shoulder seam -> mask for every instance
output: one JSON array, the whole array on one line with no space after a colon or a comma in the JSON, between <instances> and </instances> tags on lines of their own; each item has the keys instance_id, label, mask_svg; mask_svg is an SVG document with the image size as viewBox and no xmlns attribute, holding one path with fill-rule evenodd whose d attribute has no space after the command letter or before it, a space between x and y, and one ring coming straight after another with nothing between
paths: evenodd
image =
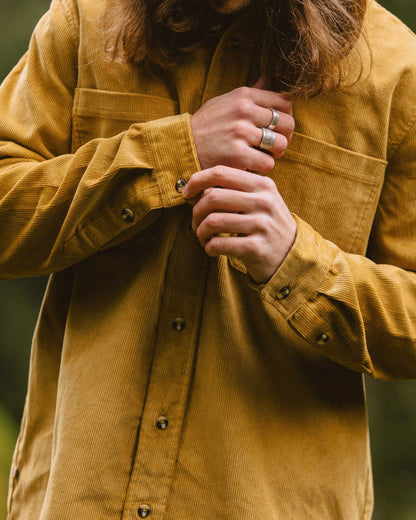
<instances>
[{"instance_id":1,"label":"shoulder seam","mask_svg":"<svg viewBox=\"0 0 416 520\"><path fill-rule=\"evenodd\" d=\"M75 18L74 14L67 4L68 4L68 0L59 0L60 3L64 12L65 17L67 20L71 30L73 36L74 35L78 34L77 38L73 37L74 44L77 49L79 46L79 32L78 28L79 22L78 24Z\"/></svg>"}]
</instances>

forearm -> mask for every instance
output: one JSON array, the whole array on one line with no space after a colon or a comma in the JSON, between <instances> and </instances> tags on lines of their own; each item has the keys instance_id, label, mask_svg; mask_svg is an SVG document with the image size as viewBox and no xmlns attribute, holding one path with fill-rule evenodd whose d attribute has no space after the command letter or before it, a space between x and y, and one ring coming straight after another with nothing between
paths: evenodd
<instances>
[{"instance_id":1,"label":"forearm","mask_svg":"<svg viewBox=\"0 0 416 520\"><path fill-rule=\"evenodd\" d=\"M4 143L0 150L4 158L0 163L0 216L2 223L0 230L0 277L37 275L59 270L79 261L116 241L121 241L138 232L152 220L148 213L161 208L170 207L183 203L183 198L175 187L179 176L186 180L199 167L191 136L188 115L181 115L139 125L132 125L128 131L108 139L96 139L83 146L73 154L67 154L46 160L13 143ZM165 146L171 148L171 153L166 154Z\"/></svg>"},{"instance_id":2,"label":"forearm","mask_svg":"<svg viewBox=\"0 0 416 520\"><path fill-rule=\"evenodd\" d=\"M294 330L316 350L348 368L385 379L416 377L416 274L391 265L377 264L364 257L345 253L332 243L324 239L307 224L298 219L298 235L294 246L281 266L269 282L261 288L261 296L266 305L267 312L282 314ZM290 291L282 291L286 286Z\"/></svg>"}]
</instances>

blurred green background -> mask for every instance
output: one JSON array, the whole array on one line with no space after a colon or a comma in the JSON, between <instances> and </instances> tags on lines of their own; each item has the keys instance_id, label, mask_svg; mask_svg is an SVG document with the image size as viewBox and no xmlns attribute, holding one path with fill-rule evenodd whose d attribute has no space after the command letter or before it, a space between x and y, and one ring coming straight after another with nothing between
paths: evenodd
<instances>
[{"instance_id":1,"label":"blurred green background","mask_svg":"<svg viewBox=\"0 0 416 520\"><path fill-rule=\"evenodd\" d=\"M367 386L376 504L373 520L416 520L416 382L405 382L385 383L367 379ZM0 519L6 518L6 498L9 467L23 407L26 388L31 338L46 281L45 277L34 279L20 279L0 282ZM0 76L2 80L26 49L31 31L42 13L48 9L49 0L0 0ZM384 0L380 2L405 21L412 29L416 31L416 0Z\"/></svg>"}]
</instances>

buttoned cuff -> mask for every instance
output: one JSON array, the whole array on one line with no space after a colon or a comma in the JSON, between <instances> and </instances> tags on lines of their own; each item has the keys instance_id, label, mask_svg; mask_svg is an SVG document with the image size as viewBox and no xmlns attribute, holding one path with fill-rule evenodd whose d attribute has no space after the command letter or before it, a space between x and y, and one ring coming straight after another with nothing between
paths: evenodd
<instances>
[{"instance_id":1,"label":"buttoned cuff","mask_svg":"<svg viewBox=\"0 0 416 520\"><path fill-rule=\"evenodd\" d=\"M182 114L140 124L133 124L119 143L115 138L103 143L103 153L115 154L113 162L105 175L113 185L113 189L109 190L104 205L95 211L80 224L65 244L65 256L72 260L82 258L107 245L113 245L123 239L124 233L133 233L149 224L153 219L146 216L153 210L184 204L184 199L181 194L181 188L189 179L192 174L201 169L199 163L191 129L189 114Z\"/></svg>"},{"instance_id":2,"label":"buttoned cuff","mask_svg":"<svg viewBox=\"0 0 416 520\"><path fill-rule=\"evenodd\" d=\"M336 245L325 239L310 226L293 214L297 224L297 236L295 242L283 263L273 276L261 290L261 296L263 300L275 308L288 322L295 331L313 346L336 362L358 371L372 372L371 361L366 352L359 349L351 349L351 338L345 337L347 329L336 324L340 320L334 320L338 313L337 307L325 294L325 289L336 283L337 274L334 265L335 258L339 250Z\"/></svg>"},{"instance_id":3,"label":"buttoned cuff","mask_svg":"<svg viewBox=\"0 0 416 520\"><path fill-rule=\"evenodd\" d=\"M309 299L314 297L322 281L328 272L335 255L335 246L321 237L312 227L295 215L294 216L297 226L297 233L295 241L292 247L284 261L273 276L262 289L262 297L275 308L287 319L291 319L294 315Z\"/></svg>"},{"instance_id":4,"label":"buttoned cuff","mask_svg":"<svg viewBox=\"0 0 416 520\"><path fill-rule=\"evenodd\" d=\"M169 117L147 123L147 137L154 164L154 171L160 191L163 207L172 207L184 202L181 192L183 187L189 180L192 174L201 170L190 124L190 114L186 113L181 115Z\"/></svg>"}]
</instances>

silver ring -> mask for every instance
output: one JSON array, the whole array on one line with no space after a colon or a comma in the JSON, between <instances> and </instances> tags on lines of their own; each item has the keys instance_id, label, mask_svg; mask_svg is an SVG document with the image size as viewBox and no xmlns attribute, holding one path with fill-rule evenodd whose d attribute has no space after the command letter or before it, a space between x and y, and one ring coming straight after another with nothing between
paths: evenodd
<instances>
[{"instance_id":1,"label":"silver ring","mask_svg":"<svg viewBox=\"0 0 416 520\"><path fill-rule=\"evenodd\" d=\"M272 118L271 122L267 128L273 130L277 125L280 117L278 111L273 108L269 107L272 112Z\"/></svg>"},{"instance_id":2,"label":"silver ring","mask_svg":"<svg viewBox=\"0 0 416 520\"><path fill-rule=\"evenodd\" d=\"M261 149L269 149L274 145L275 139L276 138L275 134L276 133L271 130L266 128L262 128L262 138L259 146L260 146Z\"/></svg>"}]
</instances>

